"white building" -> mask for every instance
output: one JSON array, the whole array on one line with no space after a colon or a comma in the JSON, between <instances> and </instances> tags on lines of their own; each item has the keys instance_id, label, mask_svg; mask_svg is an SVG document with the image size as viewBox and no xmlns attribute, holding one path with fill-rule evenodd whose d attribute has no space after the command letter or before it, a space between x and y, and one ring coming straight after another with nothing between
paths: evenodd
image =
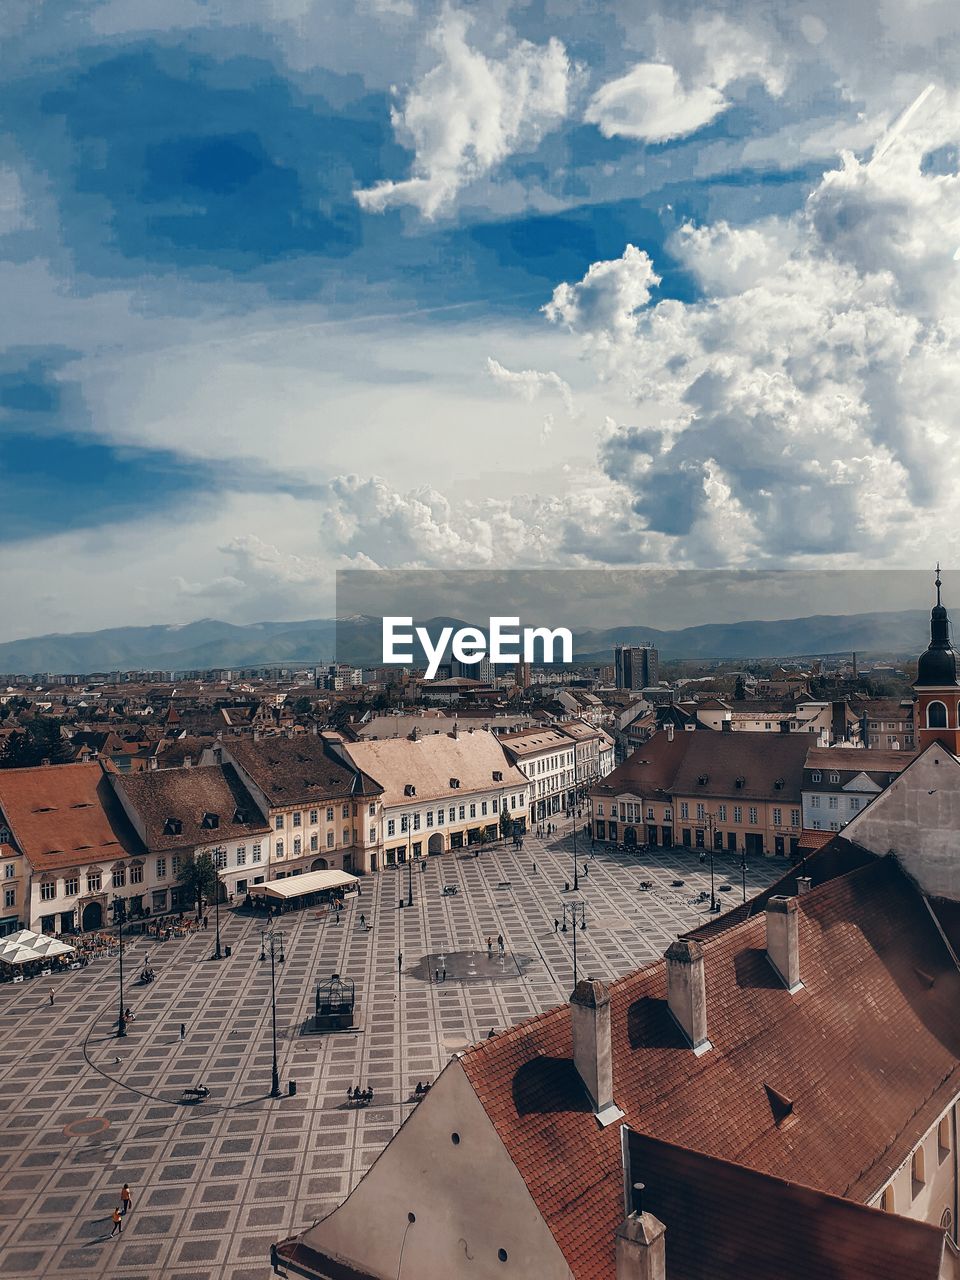
<instances>
[{"instance_id":1,"label":"white building","mask_svg":"<svg viewBox=\"0 0 960 1280\"><path fill-rule=\"evenodd\" d=\"M500 740L508 755L530 784L531 821L538 822L548 819L566 806L568 798L574 794L576 783L574 740L561 729L552 727L539 727L518 733L502 735Z\"/></svg>"},{"instance_id":2,"label":"white building","mask_svg":"<svg viewBox=\"0 0 960 1280\"><path fill-rule=\"evenodd\" d=\"M802 824L804 829L818 831L839 831L865 808L870 801L893 783L913 758L912 754L900 751L833 749L813 748L808 752L803 773L802 800Z\"/></svg>"}]
</instances>

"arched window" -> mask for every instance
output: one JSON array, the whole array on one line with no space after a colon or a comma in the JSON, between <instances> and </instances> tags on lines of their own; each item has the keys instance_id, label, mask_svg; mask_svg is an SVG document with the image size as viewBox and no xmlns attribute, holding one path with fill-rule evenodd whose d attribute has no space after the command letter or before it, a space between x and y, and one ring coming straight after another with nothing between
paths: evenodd
<instances>
[{"instance_id":1,"label":"arched window","mask_svg":"<svg viewBox=\"0 0 960 1280\"><path fill-rule=\"evenodd\" d=\"M885 1187L882 1195L881 1204L881 1208L884 1212L891 1213L895 1212L894 1191L892 1185Z\"/></svg>"},{"instance_id":2,"label":"arched window","mask_svg":"<svg viewBox=\"0 0 960 1280\"><path fill-rule=\"evenodd\" d=\"M938 701L932 701L927 706L927 728L947 728L947 709L945 703Z\"/></svg>"},{"instance_id":3,"label":"arched window","mask_svg":"<svg viewBox=\"0 0 960 1280\"><path fill-rule=\"evenodd\" d=\"M911 1171L912 1193L915 1198L925 1184L925 1176L924 1153L922 1147L914 1151L911 1161Z\"/></svg>"}]
</instances>

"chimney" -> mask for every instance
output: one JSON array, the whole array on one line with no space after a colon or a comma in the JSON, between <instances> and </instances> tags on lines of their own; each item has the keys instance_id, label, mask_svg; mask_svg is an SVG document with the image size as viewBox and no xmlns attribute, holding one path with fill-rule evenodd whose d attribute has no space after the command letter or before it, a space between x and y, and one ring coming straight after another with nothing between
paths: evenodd
<instances>
[{"instance_id":1,"label":"chimney","mask_svg":"<svg viewBox=\"0 0 960 1280\"><path fill-rule=\"evenodd\" d=\"M672 943L665 953L667 976L667 996L670 1012L684 1033L697 1057L712 1047L707 1037L705 975L702 944L693 939L681 939Z\"/></svg>"},{"instance_id":2,"label":"chimney","mask_svg":"<svg viewBox=\"0 0 960 1280\"><path fill-rule=\"evenodd\" d=\"M158 761L156 756L149 756L147 763L147 767L148 771L155 771L158 766Z\"/></svg>"},{"instance_id":3,"label":"chimney","mask_svg":"<svg viewBox=\"0 0 960 1280\"><path fill-rule=\"evenodd\" d=\"M667 741L672 742L674 739L674 724L671 722L666 724L665 729L667 737Z\"/></svg>"},{"instance_id":4,"label":"chimney","mask_svg":"<svg viewBox=\"0 0 960 1280\"><path fill-rule=\"evenodd\" d=\"M183 764L182 768L188 769L192 767L192 756L188 755L184 757Z\"/></svg>"},{"instance_id":5,"label":"chimney","mask_svg":"<svg viewBox=\"0 0 960 1280\"><path fill-rule=\"evenodd\" d=\"M810 891L812 887L812 878L809 876L799 876L796 878L797 890L797 894L802 896Z\"/></svg>"},{"instance_id":6,"label":"chimney","mask_svg":"<svg viewBox=\"0 0 960 1280\"><path fill-rule=\"evenodd\" d=\"M651 1214L642 1210L643 1183L633 1183L631 1198L632 1210L615 1233L616 1257L616 1280L666 1280L665 1247L665 1225Z\"/></svg>"},{"instance_id":7,"label":"chimney","mask_svg":"<svg viewBox=\"0 0 960 1280\"><path fill-rule=\"evenodd\" d=\"M774 895L768 902L766 910L766 928L767 956L773 968L791 993L799 991L803 985L800 980L797 899Z\"/></svg>"},{"instance_id":8,"label":"chimney","mask_svg":"<svg viewBox=\"0 0 960 1280\"><path fill-rule=\"evenodd\" d=\"M730 716L725 716L721 723L721 732L728 733L732 732L732 720Z\"/></svg>"},{"instance_id":9,"label":"chimney","mask_svg":"<svg viewBox=\"0 0 960 1280\"><path fill-rule=\"evenodd\" d=\"M610 996L604 984L598 980L588 978L578 983L570 999L574 1065L590 1097L596 1119L602 1128L622 1118L624 1113L617 1107L613 1099L611 1027Z\"/></svg>"}]
</instances>

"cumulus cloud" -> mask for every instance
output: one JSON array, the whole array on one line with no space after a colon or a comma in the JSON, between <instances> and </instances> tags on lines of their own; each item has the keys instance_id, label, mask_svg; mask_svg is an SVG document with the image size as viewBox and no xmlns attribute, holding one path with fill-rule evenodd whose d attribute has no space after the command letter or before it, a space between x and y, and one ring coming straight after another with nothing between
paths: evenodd
<instances>
[{"instance_id":1,"label":"cumulus cloud","mask_svg":"<svg viewBox=\"0 0 960 1280\"><path fill-rule=\"evenodd\" d=\"M557 394L561 399L568 414L572 417L574 413L573 397L569 384L554 371L543 372L536 370L513 371L506 368L495 359L488 357L486 363L488 374L498 384L529 402L533 402L543 394Z\"/></svg>"},{"instance_id":2,"label":"cumulus cloud","mask_svg":"<svg viewBox=\"0 0 960 1280\"><path fill-rule=\"evenodd\" d=\"M657 60L636 63L625 74L599 87L584 112L586 122L595 124L606 137L620 136L650 142L661 142L691 134L712 121L730 105L724 91L734 82L751 78L760 80L771 94L780 95L784 86L784 69L763 34L734 23L719 13L694 23L655 20Z\"/></svg>"},{"instance_id":3,"label":"cumulus cloud","mask_svg":"<svg viewBox=\"0 0 960 1280\"><path fill-rule=\"evenodd\" d=\"M566 118L572 69L563 44L553 37L541 47L524 40L511 40L508 51L501 57L490 57L467 44L469 15L447 8L430 40L440 60L407 95L402 106L391 111L397 137L414 148L413 176L403 181L382 181L355 194L363 209L377 213L393 205L411 204L431 219L451 204L462 187L490 173L511 154L534 147L543 135Z\"/></svg>"},{"instance_id":4,"label":"cumulus cloud","mask_svg":"<svg viewBox=\"0 0 960 1280\"><path fill-rule=\"evenodd\" d=\"M638 406L657 412L657 427L617 426L606 433L600 449L606 475L628 488L644 527L684 546L782 562L804 557L899 556L947 524L960 473L955 447L955 407L960 391L960 267L953 258L960 239L960 174L932 169L927 161L932 136L921 120L869 164L846 155L841 167L824 175L799 214L737 229L725 224L682 228L670 246L704 290L698 302L649 301L652 265L630 245L621 259L593 264L581 282L558 286L546 315L580 332L605 374L620 377Z\"/></svg>"}]
</instances>

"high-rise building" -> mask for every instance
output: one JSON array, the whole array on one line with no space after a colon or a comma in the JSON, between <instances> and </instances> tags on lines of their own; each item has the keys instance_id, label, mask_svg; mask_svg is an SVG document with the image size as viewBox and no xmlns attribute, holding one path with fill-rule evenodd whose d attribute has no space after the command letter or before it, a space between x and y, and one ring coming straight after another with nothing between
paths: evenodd
<instances>
[{"instance_id":1,"label":"high-rise building","mask_svg":"<svg viewBox=\"0 0 960 1280\"><path fill-rule=\"evenodd\" d=\"M616 687L621 689L636 690L657 684L659 679L659 654L656 647L617 645L614 652L615 676Z\"/></svg>"}]
</instances>

